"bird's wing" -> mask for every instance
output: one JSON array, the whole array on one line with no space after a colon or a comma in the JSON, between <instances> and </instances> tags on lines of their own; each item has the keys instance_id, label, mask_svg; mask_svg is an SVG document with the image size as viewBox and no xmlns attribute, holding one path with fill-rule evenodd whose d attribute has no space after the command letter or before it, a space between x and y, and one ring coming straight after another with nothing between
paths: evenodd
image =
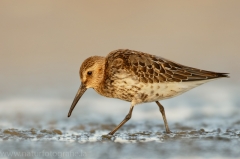
<instances>
[{"instance_id":1,"label":"bird's wing","mask_svg":"<svg viewBox=\"0 0 240 159\"><path fill-rule=\"evenodd\" d=\"M112 76L117 73L125 72L125 74L129 74L133 75L137 77L139 81L146 83L171 82L183 82L203 80L207 80L215 78L224 77L228 77L227 73L220 73L202 70L182 65L164 58L137 51L125 49L120 49L110 53L106 58L106 64L105 68L109 76Z\"/></svg>"}]
</instances>

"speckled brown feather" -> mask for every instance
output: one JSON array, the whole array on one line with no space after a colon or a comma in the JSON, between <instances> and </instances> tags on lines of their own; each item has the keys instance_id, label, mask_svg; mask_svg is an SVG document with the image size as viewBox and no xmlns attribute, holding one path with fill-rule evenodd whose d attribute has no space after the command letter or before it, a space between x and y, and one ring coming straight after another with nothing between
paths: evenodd
<instances>
[{"instance_id":1,"label":"speckled brown feather","mask_svg":"<svg viewBox=\"0 0 240 159\"><path fill-rule=\"evenodd\" d=\"M219 73L208 71L198 69L182 65L166 59L160 57L145 53L137 51L125 49L120 49L110 53L106 58L105 71L105 77L113 77L117 73L124 72L128 74L134 75L140 82L147 83L171 82L185 82L203 80L207 80L222 77L228 77L226 73Z\"/></svg>"}]
</instances>

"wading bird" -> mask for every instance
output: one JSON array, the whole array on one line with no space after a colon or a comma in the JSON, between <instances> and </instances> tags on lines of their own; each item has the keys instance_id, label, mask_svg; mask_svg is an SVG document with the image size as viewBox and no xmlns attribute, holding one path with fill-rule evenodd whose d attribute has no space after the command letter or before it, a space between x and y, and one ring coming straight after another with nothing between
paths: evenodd
<instances>
[{"instance_id":1,"label":"wading bird","mask_svg":"<svg viewBox=\"0 0 240 159\"><path fill-rule=\"evenodd\" d=\"M110 52L106 57L93 56L86 59L81 65L79 73L80 73L81 85L74 99L68 114L69 118L74 108L81 97L88 88L93 88L96 92L105 97L116 98L130 102L131 104L129 112L121 123L108 134L112 135L131 118L134 106L138 104L150 102L156 102L162 115L165 125L166 133L170 133L164 109L164 107L157 101L174 97L183 93L195 87L217 78L228 77L227 73L220 73L202 70L182 65L164 58L149 54L137 51L125 49L121 49Z\"/></svg>"}]
</instances>

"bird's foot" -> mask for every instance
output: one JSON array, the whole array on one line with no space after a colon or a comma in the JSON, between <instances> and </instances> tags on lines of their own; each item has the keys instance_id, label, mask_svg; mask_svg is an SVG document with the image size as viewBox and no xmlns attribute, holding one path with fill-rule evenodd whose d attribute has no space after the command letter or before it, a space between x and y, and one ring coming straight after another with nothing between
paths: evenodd
<instances>
[{"instance_id":1,"label":"bird's foot","mask_svg":"<svg viewBox=\"0 0 240 159\"><path fill-rule=\"evenodd\" d=\"M172 131L168 130L166 130L167 135L168 134L172 133Z\"/></svg>"},{"instance_id":2,"label":"bird's foot","mask_svg":"<svg viewBox=\"0 0 240 159\"><path fill-rule=\"evenodd\" d=\"M112 135L109 133L110 134L102 135L102 139L104 139L111 140L113 136L114 135Z\"/></svg>"}]
</instances>

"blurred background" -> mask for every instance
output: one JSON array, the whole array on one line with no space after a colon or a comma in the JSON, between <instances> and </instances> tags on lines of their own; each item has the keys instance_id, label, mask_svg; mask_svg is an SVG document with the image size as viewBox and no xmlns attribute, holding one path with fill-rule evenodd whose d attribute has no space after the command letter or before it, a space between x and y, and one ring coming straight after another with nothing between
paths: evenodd
<instances>
[{"instance_id":1,"label":"blurred background","mask_svg":"<svg viewBox=\"0 0 240 159\"><path fill-rule=\"evenodd\" d=\"M100 124L118 124L128 112L130 104L119 100L102 97L92 90L86 92L75 109L71 118L67 119L68 110L80 84L78 72L81 64L87 57L95 55L105 56L112 50L123 48L136 50L164 57L185 65L212 71L230 73L230 78L217 80L201 86L173 99L163 101L170 126L179 130L174 123L178 121L184 125L199 129L207 123L210 130L219 128L225 131L231 127L231 123L239 122L240 88L239 62L240 54L240 0L204 0L198 1L184 0L166 1L162 0L156 1L141 1L137 0L127 1L105 0L99 1L65 0L48 0L34 1L24 0L18 1L0 0L0 7L0 120L1 131L11 128L18 129L26 129L35 128L40 130L46 128L55 128L65 133L69 133L72 128L81 124L95 123ZM132 124L147 121L158 124L163 124L161 116L155 103L139 105L133 112ZM130 131L136 131L140 129L129 127ZM164 126L160 129L156 131L164 131Z\"/></svg>"},{"instance_id":2,"label":"blurred background","mask_svg":"<svg viewBox=\"0 0 240 159\"><path fill-rule=\"evenodd\" d=\"M178 1L154 1L150 2L133 0L134 1L112 1L108 0L100 1L79 1L75 0L67 1L57 1L51 0L31 1L27 0L19 1L0 0L0 49L1 57L0 61L1 83L1 98L6 97L16 97L26 95L31 95L38 96L48 92L53 96L66 96L71 97L73 89L77 89L79 82L78 71L83 60L90 56L97 55L106 56L110 51L121 48L125 48L137 50L161 56L183 64L195 67L214 71L227 72L231 73L231 78L218 81L220 85L237 83L240 78L238 74L240 53L240 9L240 2L237 0L224 1L220 0L214 0L192 1L188 0Z\"/></svg>"}]
</instances>

